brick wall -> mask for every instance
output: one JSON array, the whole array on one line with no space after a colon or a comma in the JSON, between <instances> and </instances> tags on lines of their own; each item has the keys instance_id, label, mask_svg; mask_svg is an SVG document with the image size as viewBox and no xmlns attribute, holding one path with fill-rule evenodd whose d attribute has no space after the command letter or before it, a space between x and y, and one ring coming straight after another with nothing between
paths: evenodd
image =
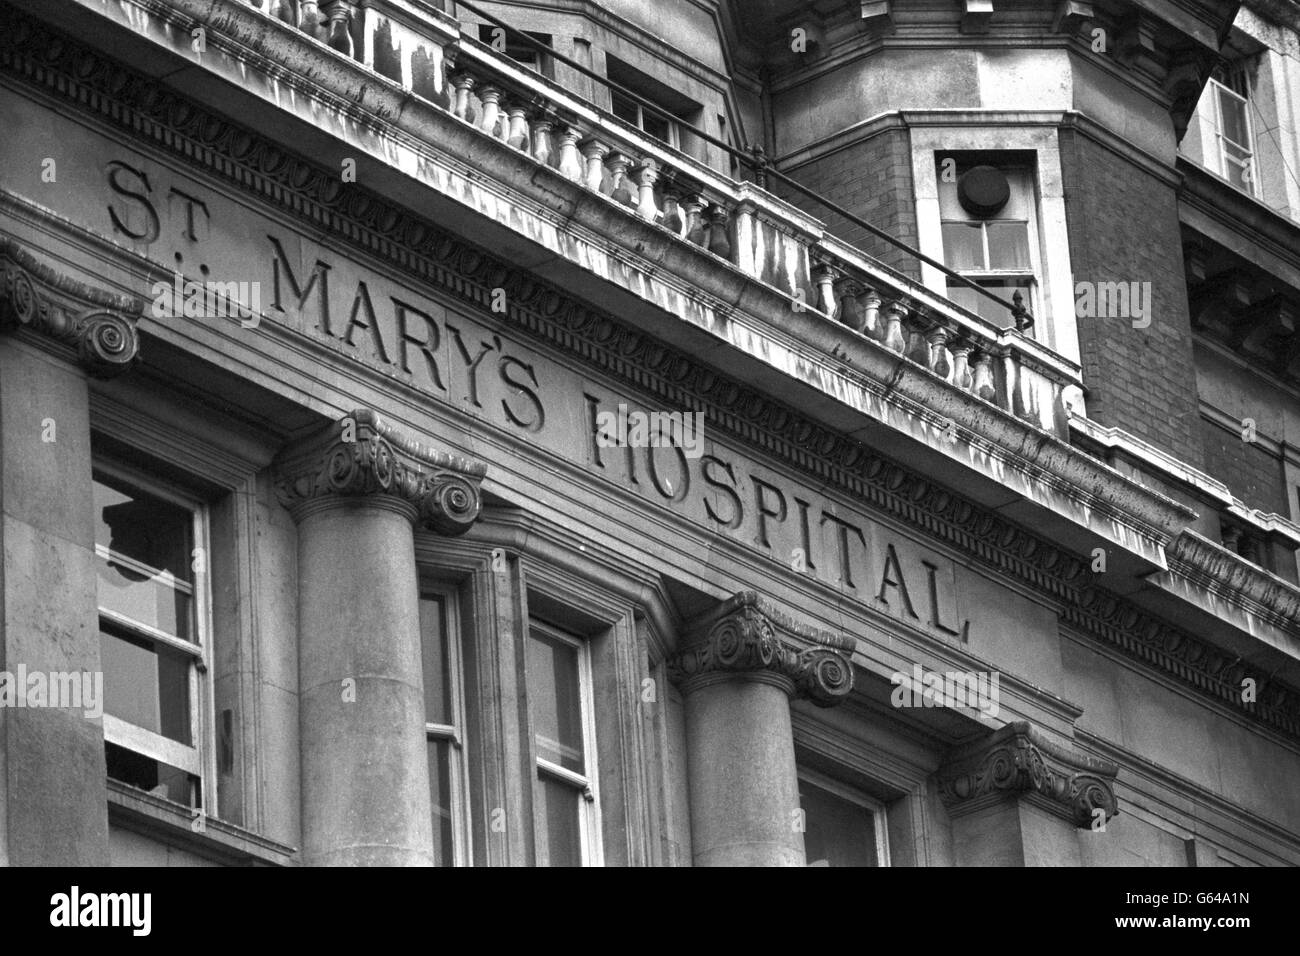
<instances>
[{"instance_id":1,"label":"brick wall","mask_svg":"<svg viewBox=\"0 0 1300 956\"><path fill-rule=\"evenodd\" d=\"M1151 325L1134 329L1130 317L1080 317L1077 321L1089 415L1100 423L1124 429L1199 468L1203 460L1188 304L1175 193L1172 187L1077 132L1065 130L1060 137L1071 260L1075 282L1151 282Z\"/></svg>"},{"instance_id":2,"label":"brick wall","mask_svg":"<svg viewBox=\"0 0 1300 956\"><path fill-rule=\"evenodd\" d=\"M905 130L886 130L870 138L783 172L912 247L918 244L915 216L909 137ZM910 256L793 190L773 182L773 191L808 213L824 221L832 234L915 279L919 279L919 266Z\"/></svg>"},{"instance_id":3,"label":"brick wall","mask_svg":"<svg viewBox=\"0 0 1300 956\"><path fill-rule=\"evenodd\" d=\"M1204 467L1208 473L1228 485L1233 494L1251 507L1290 516L1288 492L1282 461L1259 444L1242 441L1241 430L1230 430L1201 418L1201 430L1205 458Z\"/></svg>"}]
</instances>

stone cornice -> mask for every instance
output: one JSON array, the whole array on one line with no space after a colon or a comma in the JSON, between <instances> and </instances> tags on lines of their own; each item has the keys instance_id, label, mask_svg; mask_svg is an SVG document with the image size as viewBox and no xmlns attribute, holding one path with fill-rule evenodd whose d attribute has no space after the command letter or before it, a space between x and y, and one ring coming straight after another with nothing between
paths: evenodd
<instances>
[{"instance_id":1,"label":"stone cornice","mask_svg":"<svg viewBox=\"0 0 1300 956\"><path fill-rule=\"evenodd\" d=\"M359 409L285 449L274 462L276 497L299 519L323 500L339 497L385 496L410 505L412 515L424 528L447 535L462 534L472 526L482 507L480 487L486 466L422 446L391 427L371 409Z\"/></svg>"},{"instance_id":2,"label":"stone cornice","mask_svg":"<svg viewBox=\"0 0 1300 956\"><path fill-rule=\"evenodd\" d=\"M820 706L831 706L850 694L853 684L853 667L850 656L855 644L854 639L810 628L781 613L754 592L741 592L687 625L683 649L668 661L670 678L688 691L708 681L744 675L757 675L778 681L791 695L808 698Z\"/></svg>"},{"instance_id":3,"label":"stone cornice","mask_svg":"<svg viewBox=\"0 0 1300 956\"><path fill-rule=\"evenodd\" d=\"M79 362L90 374L100 378L111 378L129 369L138 361L140 345L135 323L142 310L142 302L137 298L109 293L68 277L40 261L10 237L0 236L0 331L26 328L73 349Z\"/></svg>"},{"instance_id":4,"label":"stone cornice","mask_svg":"<svg viewBox=\"0 0 1300 956\"><path fill-rule=\"evenodd\" d=\"M1294 635L1300 624L1300 588L1202 536L1189 530L1184 532L1169 546L1170 570L1216 595L1258 615L1278 627Z\"/></svg>"},{"instance_id":5,"label":"stone cornice","mask_svg":"<svg viewBox=\"0 0 1300 956\"><path fill-rule=\"evenodd\" d=\"M397 265L408 275L489 316L493 288L507 288L507 324L517 332L574 356L670 407L703 410L709 427L929 536L999 572L1024 582L1057 603L1066 622L1145 665L1169 674L1191 690L1292 737L1300 737L1300 692L1194 635L1171 625L1098 585L1081 556L881 454L873 448L763 394L761 390L702 364L696 356L666 345L573 297L563 288L511 268L509 264L391 202L361 191L343 193L336 177L259 136L15 12L10 35L0 35L0 69L115 126L122 135L181 158L231 187L278 206L311 231L328 222L361 252ZM1240 679L1254 676L1260 687L1258 702L1249 710L1241 705ZM6 39L27 36L28 53L4 47Z\"/></svg>"},{"instance_id":6,"label":"stone cornice","mask_svg":"<svg viewBox=\"0 0 1300 956\"><path fill-rule=\"evenodd\" d=\"M1113 786L1118 770L1116 764L1075 752L1051 742L1027 722L1015 722L1001 728L986 738L954 748L936 774L943 802L954 812L960 812L961 805L999 794L1037 794L1053 810L1082 828L1092 827L1097 819L1095 811L1102 810L1106 821L1119 812Z\"/></svg>"}]
</instances>

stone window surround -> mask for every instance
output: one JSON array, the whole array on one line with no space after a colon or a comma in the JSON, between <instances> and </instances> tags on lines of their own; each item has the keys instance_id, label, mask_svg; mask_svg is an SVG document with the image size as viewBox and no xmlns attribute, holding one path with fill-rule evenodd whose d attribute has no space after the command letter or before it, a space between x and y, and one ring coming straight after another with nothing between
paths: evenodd
<instances>
[{"instance_id":1,"label":"stone window surround","mask_svg":"<svg viewBox=\"0 0 1300 956\"><path fill-rule=\"evenodd\" d=\"M652 792L667 785L666 778L651 784L646 774L662 763L659 754L646 754L654 739L649 726L656 716L645 712L640 698L648 659L640 638L637 617L646 613L622 595L574 571L566 560L556 561L504 538L487 508L475 529L459 541L417 533L416 556L422 590L441 589L457 600L461 623L462 663L466 713L466 766L470 782L467 805L472 865L531 865L533 861L534 804L533 787L537 764L524 691L519 684L531 616L541 610L546 621L585 641L592 675L590 691L596 715L594 748L595 792L623 796L603 800L595 817L603 861L612 865L645 865L657 862L650 852L664 824L651 821ZM504 833L490 828L495 816Z\"/></svg>"},{"instance_id":2,"label":"stone window surround","mask_svg":"<svg viewBox=\"0 0 1300 956\"><path fill-rule=\"evenodd\" d=\"M1081 361L1074 311L1073 283L1066 223L1059 147L1056 128L1040 126L978 125L989 122L977 112L959 112L930 119L950 125L913 125L910 131L913 179L916 198L917 235L920 251L943 262L935 153L955 151L1031 151L1035 152L1037 193L1034 197L1038 215L1039 261L1041 265L1039 304L1041 314L1035 316L1037 329L1046 333L1045 345L1076 364ZM941 294L945 293L945 277L934 267L921 263L923 285Z\"/></svg>"},{"instance_id":3,"label":"stone window surround","mask_svg":"<svg viewBox=\"0 0 1300 956\"><path fill-rule=\"evenodd\" d=\"M120 382L91 387L91 435L101 436L187 474L216 491L208 497L209 592L216 574L234 574L244 595L251 595L256 533L257 463L233 451L229 433L214 442L213 437L228 427L205 416L201 429L176 408L158 404L155 396L145 404L149 392ZM261 831L256 791L260 758L250 715L240 712L239 702L254 699L256 679L238 662L252 660L257 640L256 613L229 613L213 604L210 611L212 626L205 652L210 672L200 680L201 737L197 745L203 755L204 807L216 805L216 818L254 832ZM229 773L218 773L217 740L218 714L231 709L235 728L233 766ZM233 655L219 649L216 641L235 644Z\"/></svg>"}]
</instances>

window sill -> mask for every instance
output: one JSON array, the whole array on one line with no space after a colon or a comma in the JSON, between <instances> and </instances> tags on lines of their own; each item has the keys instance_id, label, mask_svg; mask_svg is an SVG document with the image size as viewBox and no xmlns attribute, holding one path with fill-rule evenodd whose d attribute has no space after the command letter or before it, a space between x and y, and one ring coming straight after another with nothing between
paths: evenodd
<instances>
[{"instance_id":1,"label":"window sill","mask_svg":"<svg viewBox=\"0 0 1300 956\"><path fill-rule=\"evenodd\" d=\"M191 829L194 818L189 808L114 780L107 780L106 785L109 823L228 866L296 866L298 861L296 849L250 832L232 824L208 817L204 819L204 832L196 832Z\"/></svg>"}]
</instances>

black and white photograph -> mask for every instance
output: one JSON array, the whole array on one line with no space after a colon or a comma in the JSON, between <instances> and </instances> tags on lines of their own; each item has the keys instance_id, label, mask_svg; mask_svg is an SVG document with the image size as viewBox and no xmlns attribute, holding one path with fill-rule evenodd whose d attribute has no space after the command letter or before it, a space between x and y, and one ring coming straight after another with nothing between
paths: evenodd
<instances>
[{"instance_id":1,"label":"black and white photograph","mask_svg":"<svg viewBox=\"0 0 1300 956\"><path fill-rule=\"evenodd\" d=\"M1232 874L1300 865L1300 2L1259 0L0 0L0 866L40 891L31 926L153 936L226 879L169 879L154 868L882 868L948 870L974 894L1080 895L1111 939L1169 927L1240 941L1260 892ZM310 874L261 874L249 894L316 885ZM1052 867L1071 883L969 872ZM863 873L818 888L884 887L889 878ZM118 867L139 871L154 896L113 880Z\"/></svg>"}]
</instances>

